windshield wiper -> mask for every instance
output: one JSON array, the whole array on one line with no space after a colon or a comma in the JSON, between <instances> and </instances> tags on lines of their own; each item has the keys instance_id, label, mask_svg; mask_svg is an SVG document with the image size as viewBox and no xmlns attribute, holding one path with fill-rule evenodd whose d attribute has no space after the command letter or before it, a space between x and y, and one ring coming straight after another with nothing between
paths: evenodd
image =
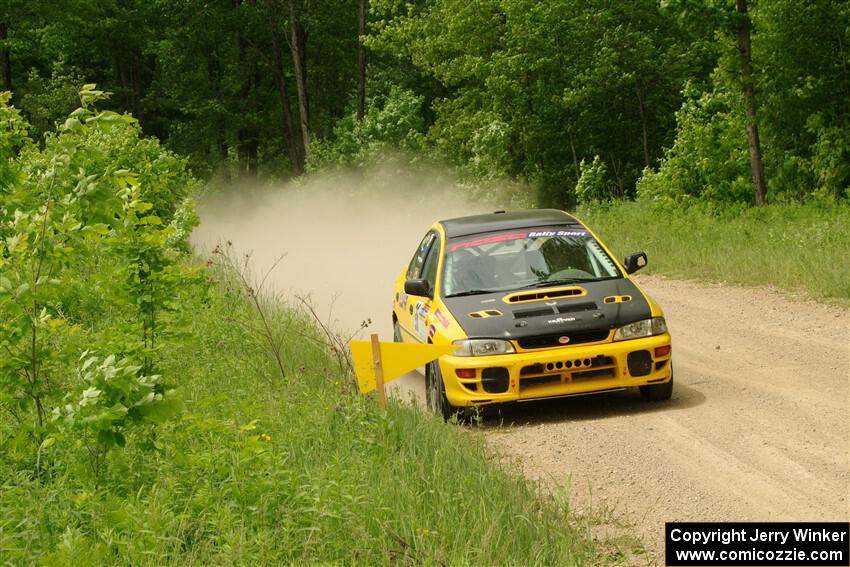
<instances>
[{"instance_id":1,"label":"windshield wiper","mask_svg":"<svg viewBox=\"0 0 850 567\"><path fill-rule=\"evenodd\" d=\"M493 290L471 289L473 290L468 290L460 292L455 293L445 296L447 298L467 296L474 295L482 294L493 293L500 291L501 290Z\"/></svg>"}]
</instances>

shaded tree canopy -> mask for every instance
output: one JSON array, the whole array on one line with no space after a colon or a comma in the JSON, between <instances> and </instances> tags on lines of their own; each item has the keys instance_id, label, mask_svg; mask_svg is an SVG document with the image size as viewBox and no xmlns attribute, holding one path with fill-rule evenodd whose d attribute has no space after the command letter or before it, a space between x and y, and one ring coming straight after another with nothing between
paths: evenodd
<instances>
[{"instance_id":1,"label":"shaded tree canopy","mask_svg":"<svg viewBox=\"0 0 850 567\"><path fill-rule=\"evenodd\" d=\"M31 124L36 140L72 108L81 83L95 83L112 93L111 108L134 113L146 135L159 137L168 147L187 156L198 173L289 176L332 163L358 163L388 147L401 147L445 160L473 179L507 177L532 183L542 204L566 207L574 205L583 162L600 164L597 182L604 198L706 199L749 202L756 201L747 132L757 123L767 200L800 199L815 194L846 199L850 178L850 8L845 1L814 0L803 5L789 0L636 0L632 2L507 0L216 0L108 0L4 0L0 14L0 83ZM749 31L747 50L742 51L741 30Z\"/></svg>"}]
</instances>

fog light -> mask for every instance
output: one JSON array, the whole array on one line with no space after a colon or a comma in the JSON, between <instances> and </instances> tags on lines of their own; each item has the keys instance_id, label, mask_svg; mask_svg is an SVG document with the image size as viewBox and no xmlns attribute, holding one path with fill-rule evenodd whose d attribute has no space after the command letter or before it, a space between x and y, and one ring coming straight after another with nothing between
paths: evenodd
<instances>
[{"instance_id":1,"label":"fog light","mask_svg":"<svg viewBox=\"0 0 850 567\"><path fill-rule=\"evenodd\" d=\"M655 358L663 357L668 355L671 350L671 345L664 345L666 346L656 347L654 351Z\"/></svg>"},{"instance_id":2,"label":"fog light","mask_svg":"<svg viewBox=\"0 0 850 567\"><path fill-rule=\"evenodd\" d=\"M476 376L476 369L456 369L455 372L457 377L467 379L474 379Z\"/></svg>"}]
</instances>

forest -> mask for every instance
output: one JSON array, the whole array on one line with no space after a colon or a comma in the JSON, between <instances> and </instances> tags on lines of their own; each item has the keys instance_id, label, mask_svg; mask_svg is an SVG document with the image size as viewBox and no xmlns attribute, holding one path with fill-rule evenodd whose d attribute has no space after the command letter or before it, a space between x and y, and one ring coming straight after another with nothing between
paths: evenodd
<instances>
[{"instance_id":1,"label":"forest","mask_svg":"<svg viewBox=\"0 0 850 567\"><path fill-rule=\"evenodd\" d=\"M450 171L459 191L492 205L552 206L577 211L605 232L618 255L645 246L660 274L776 286L833 302L850 300L846 255L850 225L850 3L836 0L636 0L628 2L550 0L1 0L0 22L0 562L12 564L497 564L542 565L618 564L643 552L639 543L607 542L591 536L592 519L577 517L564 494L546 494L492 454L480 437L400 403L381 412L372 399L356 396L343 339L306 309L279 300L226 241L204 258L194 254L189 238L199 221L195 200L216 188L279 184L331 171L367 169L385 162Z\"/></svg>"},{"instance_id":2,"label":"forest","mask_svg":"<svg viewBox=\"0 0 850 567\"><path fill-rule=\"evenodd\" d=\"M245 0L200 2L189 0L5 0L0 32L3 87L32 126L31 135L37 140L76 106L79 87L87 82L113 94L105 107L135 116L145 136L157 137L168 148L188 158L195 174L286 178L331 165L379 161L389 149L407 151L452 165L469 181L518 180L531 189L538 204L571 207L578 202L635 197L679 201L694 199L754 204L802 201L813 195L846 200L850 177L850 6L842 1L638 0L632 2L501 0Z\"/></svg>"}]
</instances>

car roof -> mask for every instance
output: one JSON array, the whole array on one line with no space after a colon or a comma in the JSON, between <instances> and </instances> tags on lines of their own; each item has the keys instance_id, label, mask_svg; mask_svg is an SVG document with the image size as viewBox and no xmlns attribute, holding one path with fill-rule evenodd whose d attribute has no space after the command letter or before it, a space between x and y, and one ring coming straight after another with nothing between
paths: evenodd
<instances>
[{"instance_id":1,"label":"car roof","mask_svg":"<svg viewBox=\"0 0 850 567\"><path fill-rule=\"evenodd\" d=\"M509 212L500 211L493 213L454 218L440 221L448 238L465 236L474 234L543 226L568 226L578 228L584 228L580 222L566 212L555 209L529 209Z\"/></svg>"}]
</instances>

